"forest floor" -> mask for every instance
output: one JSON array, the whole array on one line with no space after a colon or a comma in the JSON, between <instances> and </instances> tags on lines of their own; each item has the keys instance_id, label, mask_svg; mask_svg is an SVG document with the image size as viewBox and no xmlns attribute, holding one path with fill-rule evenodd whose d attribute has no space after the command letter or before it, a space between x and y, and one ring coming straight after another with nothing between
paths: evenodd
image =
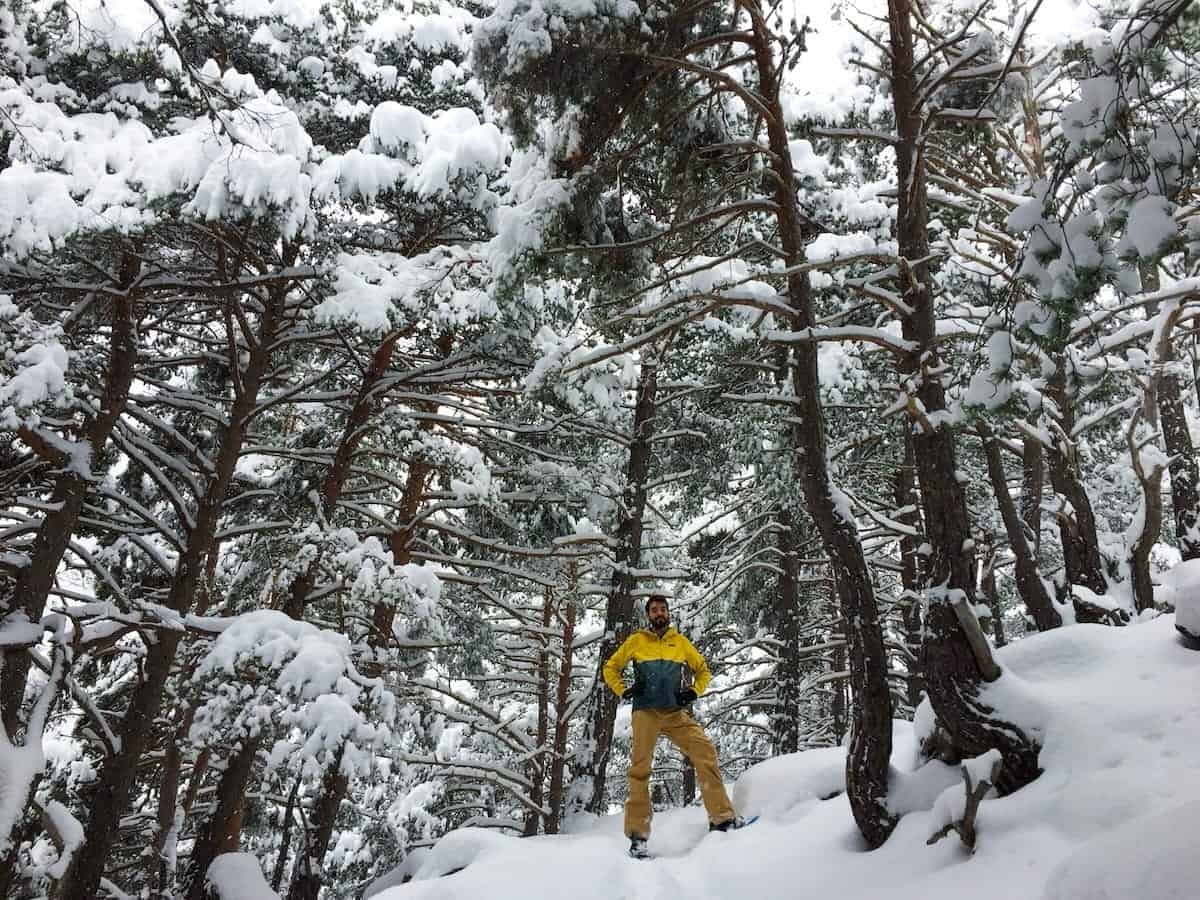
<instances>
[{"instance_id":1,"label":"forest floor","mask_svg":"<svg viewBox=\"0 0 1200 900\"><path fill-rule=\"evenodd\" d=\"M885 846L871 853L862 847L843 792L843 750L835 748L776 757L748 770L732 788L740 814L762 816L759 822L739 832L709 834L701 807L658 812L649 845L656 858L642 862L628 858L619 815L575 822L572 834L521 839L475 828L448 833L434 848L411 855L405 868L389 877L393 884L406 872L413 881L387 889L383 878L367 891L376 900L532 900L536 898L706 900L789 898L972 900L1195 900L1200 894L1195 855L1200 827L1200 654L1176 632L1174 615L1164 615L1123 628L1078 625L1027 638L998 651L1006 686L1001 702L1042 735L1041 777L1009 797L984 799L978 815L978 844L972 856L953 833L931 847L926 843L964 792L959 769L934 762L918 768L913 724L897 721L891 804L905 815Z\"/></svg>"}]
</instances>

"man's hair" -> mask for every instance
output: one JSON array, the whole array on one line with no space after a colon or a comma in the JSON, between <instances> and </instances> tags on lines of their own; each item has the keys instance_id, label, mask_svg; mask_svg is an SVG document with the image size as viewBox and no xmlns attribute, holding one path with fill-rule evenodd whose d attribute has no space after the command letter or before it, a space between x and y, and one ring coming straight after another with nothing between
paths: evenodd
<instances>
[{"instance_id":1,"label":"man's hair","mask_svg":"<svg viewBox=\"0 0 1200 900\"><path fill-rule=\"evenodd\" d=\"M660 602L669 607L669 603L668 599L665 595L657 594L653 594L648 597L645 606L646 613L649 614L651 603Z\"/></svg>"}]
</instances>

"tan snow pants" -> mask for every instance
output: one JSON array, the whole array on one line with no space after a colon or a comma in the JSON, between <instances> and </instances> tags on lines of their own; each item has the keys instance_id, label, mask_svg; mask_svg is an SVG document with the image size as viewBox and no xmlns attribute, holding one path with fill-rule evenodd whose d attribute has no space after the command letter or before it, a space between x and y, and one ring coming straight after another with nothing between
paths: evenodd
<instances>
[{"instance_id":1,"label":"tan snow pants","mask_svg":"<svg viewBox=\"0 0 1200 900\"><path fill-rule=\"evenodd\" d=\"M701 727L686 710L643 709L632 712L632 749L629 773L629 796L625 807L624 830L627 836L649 836L652 810L649 792L649 781L654 752L658 736L663 733L692 762L710 822L716 824L734 818L735 813L724 787L718 765L716 749Z\"/></svg>"}]
</instances>

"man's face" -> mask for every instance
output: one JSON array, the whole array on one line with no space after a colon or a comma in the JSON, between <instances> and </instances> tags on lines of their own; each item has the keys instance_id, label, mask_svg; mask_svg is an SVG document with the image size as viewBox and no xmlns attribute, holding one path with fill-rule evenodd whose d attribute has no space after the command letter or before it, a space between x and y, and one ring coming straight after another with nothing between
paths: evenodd
<instances>
[{"instance_id":1,"label":"man's face","mask_svg":"<svg viewBox=\"0 0 1200 900\"><path fill-rule=\"evenodd\" d=\"M648 611L648 616L651 626L657 630L665 629L669 625L670 617L668 605L664 602L658 601L653 601L649 604Z\"/></svg>"}]
</instances>

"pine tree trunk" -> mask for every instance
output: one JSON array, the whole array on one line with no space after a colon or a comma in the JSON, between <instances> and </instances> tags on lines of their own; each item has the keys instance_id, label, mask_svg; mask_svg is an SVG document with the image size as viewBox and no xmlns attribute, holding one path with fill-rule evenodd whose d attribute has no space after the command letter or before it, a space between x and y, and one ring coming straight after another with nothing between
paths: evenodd
<instances>
[{"instance_id":1,"label":"pine tree trunk","mask_svg":"<svg viewBox=\"0 0 1200 900\"><path fill-rule=\"evenodd\" d=\"M796 462L808 510L816 525L835 575L846 642L852 695L849 752L847 762L847 789L857 825L869 846L881 846L897 822L887 810L888 769L891 752L892 705L887 676L887 658L872 580L854 522L843 515L845 497L833 486L826 459L823 414L820 406L816 348L810 344L796 347L793 389L799 405L801 423L792 428ZM798 309L803 311L799 328L812 327L811 306L807 276L801 284L793 284L792 298L802 297Z\"/></svg>"},{"instance_id":2,"label":"pine tree trunk","mask_svg":"<svg viewBox=\"0 0 1200 900\"><path fill-rule=\"evenodd\" d=\"M194 718L196 707L191 705L185 712L179 725L167 739L164 750L163 773L160 780L157 816L157 826L153 846L157 867L158 890L157 895L164 900L171 900L175 895L175 858L174 845L168 850L168 844L176 844L179 837L178 830L183 818L179 802L179 790L182 774L183 755L179 744L186 739Z\"/></svg>"},{"instance_id":3,"label":"pine tree trunk","mask_svg":"<svg viewBox=\"0 0 1200 900\"><path fill-rule=\"evenodd\" d=\"M1003 754L1007 790L1036 778L1038 745L1011 723L993 717L992 710L977 701L984 677L952 604L961 598L973 606L976 581L970 522L965 495L956 466L953 434L942 424L930 420L947 409L936 336L935 290L929 265L927 188L922 151L922 113L911 20L913 0L889 0L889 28L892 59L892 94L898 138L895 148L899 190L897 224L903 301L912 311L902 319L902 333L914 348L901 367L907 390L916 395L910 407L916 424L913 442L924 517L926 539L931 548L926 571L928 585L923 659L927 688L935 713L965 758L997 746Z\"/></svg>"},{"instance_id":4,"label":"pine tree trunk","mask_svg":"<svg viewBox=\"0 0 1200 900\"><path fill-rule=\"evenodd\" d=\"M1061 505L1064 501L1070 507L1060 509L1057 515L1068 587L1079 584L1098 594L1105 594L1107 586L1092 507L1088 496L1076 473L1073 441L1071 435L1074 425L1074 393L1069 389L1066 356L1061 353L1055 355L1056 369L1047 386L1046 393L1058 411L1056 424L1059 431L1054 440L1054 447L1048 455L1051 483Z\"/></svg>"},{"instance_id":5,"label":"pine tree trunk","mask_svg":"<svg viewBox=\"0 0 1200 900\"><path fill-rule=\"evenodd\" d=\"M373 355L371 364L364 375L355 401L348 416L332 462L323 482L321 491L322 511L327 522L331 519L350 473L355 452L368 432L366 424L379 403L378 391L380 382L388 372L397 342L401 335L397 333L391 335L382 342ZM283 611L293 619L303 619L305 605L315 584L320 567L320 558L312 560L304 572L293 581Z\"/></svg>"},{"instance_id":6,"label":"pine tree trunk","mask_svg":"<svg viewBox=\"0 0 1200 900\"><path fill-rule=\"evenodd\" d=\"M127 807L141 757L151 736L182 634L163 629L150 640L143 666L143 677L133 693L118 730L122 751L104 761L91 797L84 841L75 853L59 887L58 900L90 900L96 895L108 856L118 836L120 819ZM165 606L182 614L192 607L208 556L215 551L217 526L224 501L272 353L286 297L286 288L275 288L268 299L255 345L250 350L240 389L235 397L209 484L197 507L195 526L187 536L184 552L179 556Z\"/></svg>"},{"instance_id":7,"label":"pine tree trunk","mask_svg":"<svg viewBox=\"0 0 1200 900\"><path fill-rule=\"evenodd\" d=\"M1178 320L1178 305L1162 313L1156 303L1145 311L1162 319L1156 341L1151 349L1152 373L1145 382L1141 407L1126 429L1126 436L1134 471L1142 491L1141 524L1130 551L1130 566L1135 608L1140 613L1154 608L1154 595L1150 565L1151 552L1160 535L1163 516L1162 479L1165 467L1156 460L1151 460L1148 469L1142 456L1137 426L1143 420L1149 427L1152 442L1157 442L1156 434L1160 431L1159 412L1162 407L1161 389L1165 379L1164 374L1174 356L1172 344L1173 331ZM1160 285L1157 264L1142 263L1140 267L1143 289L1150 292L1157 291Z\"/></svg>"},{"instance_id":8,"label":"pine tree trunk","mask_svg":"<svg viewBox=\"0 0 1200 900\"><path fill-rule=\"evenodd\" d=\"M294 827L293 821L300 787L303 779L303 775L297 776L289 793L281 823L282 831L282 837L271 881L271 889L278 893L282 884L290 849Z\"/></svg>"},{"instance_id":9,"label":"pine tree trunk","mask_svg":"<svg viewBox=\"0 0 1200 900\"><path fill-rule=\"evenodd\" d=\"M835 628L830 635L831 640L841 642L831 650L828 675L834 676L830 682L830 691L829 714L833 739L836 745L842 745L848 731L847 699L844 679L839 675L847 669L844 624L840 618L836 618Z\"/></svg>"},{"instance_id":10,"label":"pine tree trunk","mask_svg":"<svg viewBox=\"0 0 1200 900\"><path fill-rule=\"evenodd\" d=\"M573 663L573 645L577 612L572 598L563 604L565 611L562 615L562 650L555 702L555 728L548 799L549 815L545 822L545 834L557 834L561 826L561 819L564 809L564 781L569 730L568 711Z\"/></svg>"},{"instance_id":11,"label":"pine tree trunk","mask_svg":"<svg viewBox=\"0 0 1200 900\"><path fill-rule=\"evenodd\" d=\"M60 564L77 526L90 486L88 479L72 467L64 466L56 479L48 505L49 509L39 527L31 547L28 564L18 574L11 600L0 601L0 620L7 614L5 607L20 609L31 623L40 622ZM138 352L135 315L136 301L132 296L115 295L110 299L111 321L109 360L102 407L85 427L85 436L89 449L89 465L95 465L126 405L135 373ZM0 715L9 734L16 734L30 664L28 654L22 651L6 653L0 672ZM119 284L127 289L141 272L139 259L131 254L124 257Z\"/></svg>"},{"instance_id":12,"label":"pine tree trunk","mask_svg":"<svg viewBox=\"0 0 1200 900\"><path fill-rule=\"evenodd\" d=\"M997 647L1003 647L1007 642L1003 626L1002 613L995 572L996 551L989 541L989 546L985 548L985 555L981 575L981 585L990 613L989 618L993 633L993 638Z\"/></svg>"},{"instance_id":13,"label":"pine tree trunk","mask_svg":"<svg viewBox=\"0 0 1200 900\"><path fill-rule=\"evenodd\" d=\"M228 759L217 789L217 804L204 832L195 842L190 863L192 878L187 896L188 900L205 900L207 869L219 854L238 851L240 844L240 835L245 809L246 787L262 742L260 737L245 737L241 747Z\"/></svg>"},{"instance_id":14,"label":"pine tree trunk","mask_svg":"<svg viewBox=\"0 0 1200 900\"><path fill-rule=\"evenodd\" d=\"M324 860L335 825L336 817L349 785L347 777L340 770L345 748L344 743L326 770L316 802L310 812L308 826L304 836L304 843L294 871L294 875L286 900L317 900L323 883Z\"/></svg>"},{"instance_id":15,"label":"pine tree trunk","mask_svg":"<svg viewBox=\"0 0 1200 900\"><path fill-rule=\"evenodd\" d=\"M1021 519L1025 526L1027 540L1035 563L1040 567L1041 551L1041 506L1044 487L1045 457L1043 442L1032 436L1026 436L1023 441L1022 464L1022 488L1020 510Z\"/></svg>"},{"instance_id":16,"label":"pine tree trunk","mask_svg":"<svg viewBox=\"0 0 1200 900\"><path fill-rule=\"evenodd\" d=\"M916 539L905 534L900 540L901 582L903 592L902 611L906 657L906 696L910 707L916 709L925 688L920 666L921 646L921 607L922 583ZM897 469L895 484L895 502L898 509L897 520L917 533L921 533L920 502L916 489L915 464L911 431L906 425L902 430L904 453L903 464Z\"/></svg>"},{"instance_id":17,"label":"pine tree trunk","mask_svg":"<svg viewBox=\"0 0 1200 900\"><path fill-rule=\"evenodd\" d=\"M777 754L795 753L799 749L801 664L800 653L800 606L798 586L798 556L792 517L788 510L782 508L778 515L777 538L781 572L778 578L776 597L776 619L780 646L773 676L776 693L773 734Z\"/></svg>"},{"instance_id":18,"label":"pine tree trunk","mask_svg":"<svg viewBox=\"0 0 1200 900\"><path fill-rule=\"evenodd\" d=\"M1184 560L1200 558L1200 477L1197 470L1197 461L1187 422L1179 377L1176 373L1168 371L1162 374L1158 392L1158 405L1164 443L1170 462L1168 469L1171 487L1172 506L1178 547Z\"/></svg>"},{"instance_id":19,"label":"pine tree trunk","mask_svg":"<svg viewBox=\"0 0 1200 900\"><path fill-rule=\"evenodd\" d=\"M324 860L334 828L336 815L349 787L349 780L340 770L344 744L338 751L334 760L326 769L310 821L304 835L304 845L293 872L287 900L316 900L323 882ZM411 543L415 530L415 519L433 467L425 460L416 460L410 466L398 515L398 526L388 538L395 566L407 565L412 559ZM371 644L375 646L385 645L390 640L396 611L392 604L376 603L373 611Z\"/></svg>"},{"instance_id":20,"label":"pine tree trunk","mask_svg":"<svg viewBox=\"0 0 1200 900\"><path fill-rule=\"evenodd\" d=\"M1170 462L1168 467L1177 544L1184 560L1200 558L1200 478L1182 398L1180 380L1174 369L1176 357L1171 327L1157 348L1151 389L1154 395L1156 409L1144 411L1151 420L1155 412L1159 417L1164 448ZM1160 290L1160 281L1157 264L1142 264L1141 269L1143 289L1148 292ZM1146 567L1142 574L1149 589L1148 555L1150 547L1145 547ZM1161 499L1146 497L1147 506L1157 505L1161 517ZM1146 309L1147 316L1158 314L1160 306L1156 303ZM1143 608L1146 601L1143 597L1138 609Z\"/></svg>"},{"instance_id":21,"label":"pine tree trunk","mask_svg":"<svg viewBox=\"0 0 1200 900\"><path fill-rule=\"evenodd\" d=\"M206 748L199 752L189 775L187 788L182 805L182 810L185 818L195 806L200 790L207 775L212 752Z\"/></svg>"},{"instance_id":22,"label":"pine tree trunk","mask_svg":"<svg viewBox=\"0 0 1200 900\"><path fill-rule=\"evenodd\" d=\"M538 637L539 647L537 655L536 725L535 744L537 749L527 762L527 774L533 786L530 795L530 802L537 807L542 807L546 771L549 705L549 684L550 680L548 642L549 628L552 621L554 600L552 591L547 587L544 594L542 622L542 630ZM525 823L523 832L524 836L532 836L537 834L540 816L535 810L530 809L526 811Z\"/></svg>"},{"instance_id":23,"label":"pine tree trunk","mask_svg":"<svg viewBox=\"0 0 1200 900\"><path fill-rule=\"evenodd\" d=\"M892 703L887 677L887 658L874 590L855 522L844 514L845 497L834 487L827 463L825 430L815 343L803 341L794 344L791 375L796 404L791 431L796 471L810 515L822 539L836 582L848 646L853 720L847 764L847 792L857 826L869 847L881 846L898 821L886 808L892 737ZM753 36L751 46L757 70L759 94L768 113L765 120L774 185L780 245L788 268L787 297L794 314L791 325L799 332L816 324L808 272L798 268L806 261L804 219L797 202L789 136L779 94L781 73L775 67L773 34L757 4L748 8Z\"/></svg>"},{"instance_id":24,"label":"pine tree trunk","mask_svg":"<svg viewBox=\"0 0 1200 900\"><path fill-rule=\"evenodd\" d=\"M1010 546L1015 558L1015 573L1018 592L1030 616L1040 632L1061 626L1062 621L1039 570L1033 551L1026 538L1026 521L1022 520L1009 491L999 445L987 426L982 423L977 427L983 444L991 486L999 508Z\"/></svg>"},{"instance_id":25,"label":"pine tree trunk","mask_svg":"<svg viewBox=\"0 0 1200 900\"><path fill-rule=\"evenodd\" d=\"M657 382L657 362L648 359L643 365L638 386L622 506L622 518L616 534L617 545L610 596L607 604L604 635L601 642L598 663L599 667L614 653L631 631L634 619L633 596L637 579L634 572L641 563L643 520L652 454L651 445L655 429ZM593 750L588 770L591 780L591 793L586 805L589 812L600 813L605 809L606 777L618 699L598 676L596 684L597 696L589 734Z\"/></svg>"}]
</instances>

